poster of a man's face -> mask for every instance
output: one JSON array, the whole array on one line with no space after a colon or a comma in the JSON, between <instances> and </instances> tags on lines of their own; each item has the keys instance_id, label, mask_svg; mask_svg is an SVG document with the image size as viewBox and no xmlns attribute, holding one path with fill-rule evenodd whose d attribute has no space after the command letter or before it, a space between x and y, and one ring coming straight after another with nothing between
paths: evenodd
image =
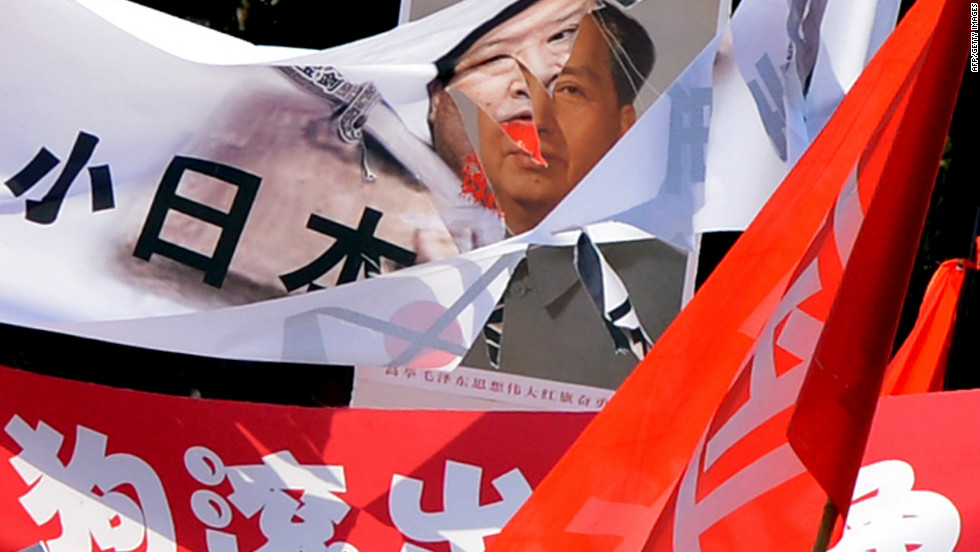
<instances>
[{"instance_id":1,"label":"poster of a man's face","mask_svg":"<svg viewBox=\"0 0 980 552\"><path fill-rule=\"evenodd\" d=\"M462 181L462 192L498 209L509 231L517 235L536 226L582 181L714 35L718 0L662 0L646 2L622 2L591 0L517 0L483 23L436 61L439 76L429 84L430 104L428 119L433 148ZM359 367L355 373L354 406L485 408L598 408L636 366L636 357L619 346L576 266L574 246L531 246L516 267L486 326L456 370L451 391L437 380L430 382L401 370L385 371ZM656 341L680 308L686 262L684 253L659 239L633 239L600 243L595 247L624 286L640 324L652 341ZM444 7L454 0L413 0L412 8ZM616 181L600 182L615 194ZM493 192L492 201L472 190Z\"/></svg>"},{"instance_id":2,"label":"poster of a man's face","mask_svg":"<svg viewBox=\"0 0 980 552\"><path fill-rule=\"evenodd\" d=\"M641 25L615 8L597 5L593 0L540 0L481 34L455 59L449 56L452 64L448 87L464 93L479 108L478 157L510 230L519 233L530 229L548 214L636 121L637 114L632 102L653 64L653 44ZM451 119L437 112L432 115L434 142L449 165L460 165L460 147L445 147L443 142L461 139ZM433 101L434 111L446 102Z\"/></svg>"},{"instance_id":3,"label":"poster of a man's face","mask_svg":"<svg viewBox=\"0 0 980 552\"><path fill-rule=\"evenodd\" d=\"M432 149L402 126L379 88L330 67L299 67L255 70L249 85L228 98L190 144L186 153L248 171L263 180L220 292L205 287L200 293L181 292L178 299L221 297L221 301L238 304L349 282L414 264L445 258L497 241L505 235L504 226L515 235L533 228L568 194L637 120L636 96L654 65L653 43L642 25L621 9L592 0L517 0L479 24L435 61L439 76L429 85ZM335 237L307 228L312 215L358 230L406 252L395 259L372 257L367 270L353 270L358 263L336 262ZM209 251L214 230L186 217L168 217L162 229L165 239L197 251ZM208 201L220 202L208 178L191 174L181 188ZM160 279L157 260L148 266L130 262L129 272L142 281ZM169 281L184 273L191 287L201 278L196 271L180 269L163 274ZM472 124L465 126L455 99L469 102ZM288 277L299 270L305 276L301 286ZM361 138L348 132L356 126ZM325 254L330 261L313 262Z\"/></svg>"}]
</instances>

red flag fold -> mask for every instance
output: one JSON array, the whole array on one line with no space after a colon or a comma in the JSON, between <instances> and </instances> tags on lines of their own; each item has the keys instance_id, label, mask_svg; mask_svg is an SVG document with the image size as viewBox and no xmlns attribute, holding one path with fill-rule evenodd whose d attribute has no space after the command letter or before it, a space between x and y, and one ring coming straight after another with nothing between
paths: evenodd
<instances>
[{"instance_id":1,"label":"red flag fold","mask_svg":"<svg viewBox=\"0 0 980 552\"><path fill-rule=\"evenodd\" d=\"M915 325L887 368L880 396L900 395L940 391L943 387L946 365L962 287L968 270L976 270L976 265L959 259L943 262L934 274L927 287Z\"/></svg>"}]
</instances>

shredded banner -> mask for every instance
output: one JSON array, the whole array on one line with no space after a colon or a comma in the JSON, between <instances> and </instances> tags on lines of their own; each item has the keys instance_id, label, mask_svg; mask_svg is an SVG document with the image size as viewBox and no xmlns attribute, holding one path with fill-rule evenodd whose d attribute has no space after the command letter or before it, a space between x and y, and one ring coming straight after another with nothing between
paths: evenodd
<instances>
[{"instance_id":1,"label":"shredded banner","mask_svg":"<svg viewBox=\"0 0 980 552\"><path fill-rule=\"evenodd\" d=\"M10 9L0 26L6 53L0 58L6 97L0 112L0 227L6 235L0 316L4 321L147 347L234 358L449 369L473 346L529 244L559 247L586 225L606 222L605 242L666 250L664 303L651 308L659 319L670 320L680 307L698 173L675 166L668 177L664 158L653 188L646 168L608 160L603 178L587 177L613 146L635 128L633 149L667 143L671 129L643 116L659 93L713 37L716 24L694 16L672 22L685 39L652 37L643 21L657 18L657 9L621 9L584 0L470 2L358 44L269 61L266 51L254 53L261 62L214 65L191 62L144 43L71 0L46 0ZM631 217L632 226L607 222L661 194L677 215ZM623 184L616 201L594 202L610 178ZM566 67L598 71L600 82L580 83ZM691 78L710 90L710 60ZM577 101L587 93L602 100L593 106ZM534 229L533 235L501 242L506 236ZM572 262L552 270L575 275Z\"/></svg>"},{"instance_id":2,"label":"shredded banner","mask_svg":"<svg viewBox=\"0 0 980 552\"><path fill-rule=\"evenodd\" d=\"M634 368L635 355L657 341L691 291L688 258L698 230L744 226L804 149L864 63L894 21L894 0L882 0L859 14L839 0L809 12L804 1L746 0L728 26L718 24L719 0L619 3L584 0L470 0L364 41L317 53L228 47L228 53L196 56L158 34L144 43L123 22L154 19L146 10L125 18L114 0L39 0L9 7L0 23L0 72L5 92L0 114L0 321L150 348L227 358L421 369L474 368L604 390L614 390ZM848 32L818 33L820 21L863 28L860 47L839 42ZM573 249L583 235L594 244L591 270L577 272ZM376 372L358 378L361 396L384 396L367 388L384 378ZM747 175L755 190L747 193L737 175ZM85 6L114 14L110 23Z\"/></svg>"}]
</instances>

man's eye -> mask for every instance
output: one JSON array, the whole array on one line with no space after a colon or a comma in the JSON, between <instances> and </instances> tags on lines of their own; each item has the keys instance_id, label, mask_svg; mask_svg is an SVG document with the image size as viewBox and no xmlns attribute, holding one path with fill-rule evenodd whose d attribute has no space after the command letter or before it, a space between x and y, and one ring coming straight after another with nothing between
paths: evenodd
<instances>
[{"instance_id":1,"label":"man's eye","mask_svg":"<svg viewBox=\"0 0 980 552\"><path fill-rule=\"evenodd\" d=\"M578 26L570 26L559 31L555 33L548 38L548 42L551 43L559 42L573 37L578 29Z\"/></svg>"},{"instance_id":2,"label":"man's eye","mask_svg":"<svg viewBox=\"0 0 980 552\"><path fill-rule=\"evenodd\" d=\"M513 59L509 55L503 54L498 54L493 56L489 57L481 62L480 64L483 65L495 64L503 62L503 61Z\"/></svg>"},{"instance_id":3,"label":"man's eye","mask_svg":"<svg viewBox=\"0 0 980 552\"><path fill-rule=\"evenodd\" d=\"M516 69L517 65L515 61L510 55L503 54L487 57L486 59L480 60L469 66L457 71L457 75L479 74L496 76L494 75L506 74Z\"/></svg>"},{"instance_id":4,"label":"man's eye","mask_svg":"<svg viewBox=\"0 0 980 552\"><path fill-rule=\"evenodd\" d=\"M574 83L566 82L559 82L555 88L555 93L570 96L584 97L585 93L584 89Z\"/></svg>"},{"instance_id":5,"label":"man's eye","mask_svg":"<svg viewBox=\"0 0 980 552\"><path fill-rule=\"evenodd\" d=\"M511 59L509 56L502 54L490 56L478 61L470 67L473 69L481 69L483 70L497 68L505 64L505 60Z\"/></svg>"}]
</instances>

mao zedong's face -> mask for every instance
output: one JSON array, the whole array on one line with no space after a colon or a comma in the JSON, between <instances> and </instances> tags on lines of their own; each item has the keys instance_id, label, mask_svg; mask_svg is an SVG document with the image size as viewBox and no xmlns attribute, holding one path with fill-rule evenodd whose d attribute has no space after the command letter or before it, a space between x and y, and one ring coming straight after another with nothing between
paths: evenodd
<instances>
[{"instance_id":1,"label":"mao zedong's face","mask_svg":"<svg viewBox=\"0 0 980 552\"><path fill-rule=\"evenodd\" d=\"M540 0L522 13L506 21L479 39L461 58L450 86L464 92L480 108L479 125L480 159L509 228L516 233L528 230L542 220L574 187L634 122L636 115L631 105L619 106L612 71L613 57L606 40L588 11L594 7L592 0ZM540 156L536 155L535 140L540 146Z\"/></svg>"}]
</instances>

